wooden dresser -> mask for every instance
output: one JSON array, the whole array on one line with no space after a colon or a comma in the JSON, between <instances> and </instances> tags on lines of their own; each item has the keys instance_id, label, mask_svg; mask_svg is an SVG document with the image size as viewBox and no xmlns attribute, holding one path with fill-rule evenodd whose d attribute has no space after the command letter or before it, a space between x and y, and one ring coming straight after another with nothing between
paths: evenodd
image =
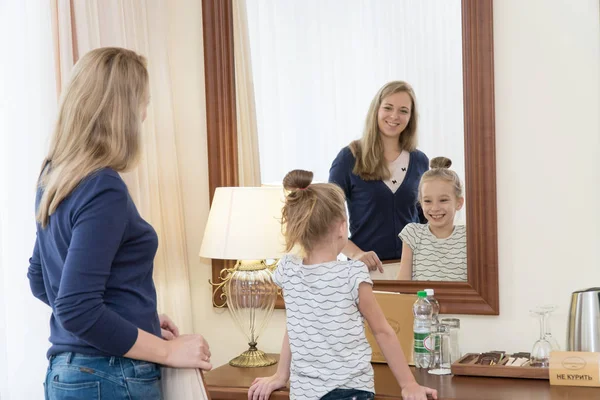
<instances>
[{"instance_id":1,"label":"wooden dresser","mask_svg":"<svg viewBox=\"0 0 600 400\"><path fill-rule=\"evenodd\" d=\"M600 388L565 387L551 386L547 380L489 378L455 376L432 376L425 371L414 369L413 373L420 384L434 388L438 390L438 399L445 400L587 400L600 399ZM248 388L256 377L269 376L276 372L277 365L263 368L240 368L224 365L204 374L207 387L213 400L222 400L247 399ZM383 364L373 364L375 375L376 399L401 399L401 391L387 365ZM269 399L280 400L289 398L287 389L274 392Z\"/></svg>"}]
</instances>

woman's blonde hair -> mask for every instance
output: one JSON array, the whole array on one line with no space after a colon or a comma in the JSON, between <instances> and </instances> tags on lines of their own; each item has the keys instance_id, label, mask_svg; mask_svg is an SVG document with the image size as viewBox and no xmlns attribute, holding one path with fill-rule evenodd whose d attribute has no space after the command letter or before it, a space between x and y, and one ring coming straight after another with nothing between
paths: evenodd
<instances>
[{"instance_id":1,"label":"woman's blonde hair","mask_svg":"<svg viewBox=\"0 0 600 400\"><path fill-rule=\"evenodd\" d=\"M406 127L399 137L400 149L410 152L415 150L417 145L418 110L415 93L410 85L403 81L392 81L383 86L377 93L370 104L366 120L362 138L354 141L350 144L350 148L356 160L353 173L357 175L364 180L382 180L389 179L391 175L386 161L383 154L383 145L378 124L378 113L383 99L391 95L401 92L407 93L410 97L412 101L412 106L410 119Z\"/></svg>"},{"instance_id":2,"label":"woman's blonde hair","mask_svg":"<svg viewBox=\"0 0 600 400\"><path fill-rule=\"evenodd\" d=\"M457 199L463 197L463 191L462 184L458 175L455 171L449 169L453 163L449 158L443 157L435 157L430 162L430 169L423 174L419 183L418 192L419 201L423 200L421 191L423 183L438 179L451 183Z\"/></svg>"},{"instance_id":3,"label":"woman's blonde hair","mask_svg":"<svg viewBox=\"0 0 600 400\"><path fill-rule=\"evenodd\" d=\"M61 203L85 177L102 168L109 167L119 172L125 171L135 165L139 157L142 116L143 108L149 99L149 78L146 66L146 59L132 51L120 48L108 47L93 50L84 55L74 67L69 84L62 95L61 103L48 154L43 164L39 184L43 191L36 218L43 228L47 226L49 217Z\"/></svg>"},{"instance_id":4,"label":"woman's blonde hair","mask_svg":"<svg viewBox=\"0 0 600 400\"><path fill-rule=\"evenodd\" d=\"M328 235L336 222L346 221L345 202L345 195L339 186L329 183L321 183L311 184L313 177L313 172L301 170L293 170L286 175L283 181L284 188L289 191L282 212L282 227L286 243L286 252L290 251L298 244L305 253L311 251L317 242Z\"/></svg>"}]
</instances>

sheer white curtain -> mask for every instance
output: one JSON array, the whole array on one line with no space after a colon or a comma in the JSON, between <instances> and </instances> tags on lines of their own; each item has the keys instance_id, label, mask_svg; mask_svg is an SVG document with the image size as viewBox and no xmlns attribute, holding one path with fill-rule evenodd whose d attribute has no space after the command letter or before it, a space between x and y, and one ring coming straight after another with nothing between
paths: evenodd
<instances>
[{"instance_id":1,"label":"sheer white curtain","mask_svg":"<svg viewBox=\"0 0 600 400\"><path fill-rule=\"evenodd\" d=\"M292 1L270 0L246 0L253 73L254 77L262 183L280 182L287 171L298 167L315 171L315 180L326 181L331 163L339 150L351 141L361 136L365 118L370 102L379 88L390 80L405 80L415 88L420 113L419 146L430 158L443 155L452 159L454 168L464 180L463 92L462 67L461 0L314 0Z\"/></svg>"},{"instance_id":2,"label":"sheer white curtain","mask_svg":"<svg viewBox=\"0 0 600 400\"><path fill-rule=\"evenodd\" d=\"M75 2L73 10L77 49L80 56L97 47L115 46L129 48L147 57L150 76L151 102L143 128L144 136L142 155L140 163L134 170L123 175L125 181L140 213L156 229L160 243L154 264L154 279L157 289L159 311L169 314L183 333L191 333L193 329L192 310L185 231L180 182L181 175L178 163L177 140L186 140L186 135L193 133L177 128L181 121L176 120L174 108L174 90L172 85L171 62L168 45L168 1L156 0L149 2L117 0L106 1L90 0L83 2Z\"/></svg>"},{"instance_id":3,"label":"sheer white curtain","mask_svg":"<svg viewBox=\"0 0 600 400\"><path fill-rule=\"evenodd\" d=\"M36 181L42 160L47 150L47 142L56 112L56 91L49 2L33 0L5 1L0 0L0 47L2 51L2 60L0 64L0 398L4 400L43 399L42 384L47 366L45 355L48 347L50 309L31 295L26 274L35 239L34 203Z\"/></svg>"},{"instance_id":4,"label":"sheer white curtain","mask_svg":"<svg viewBox=\"0 0 600 400\"><path fill-rule=\"evenodd\" d=\"M232 10L233 20L236 100L238 155L239 186L260 186L261 180L256 116L254 91L248 29L245 0L234 0Z\"/></svg>"}]
</instances>

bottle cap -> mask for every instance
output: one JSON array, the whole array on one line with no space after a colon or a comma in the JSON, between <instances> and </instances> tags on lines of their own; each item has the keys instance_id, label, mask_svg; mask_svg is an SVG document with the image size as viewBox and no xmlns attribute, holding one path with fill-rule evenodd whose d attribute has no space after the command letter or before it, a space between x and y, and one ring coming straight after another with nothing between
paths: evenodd
<instances>
[{"instance_id":1,"label":"bottle cap","mask_svg":"<svg viewBox=\"0 0 600 400\"><path fill-rule=\"evenodd\" d=\"M426 291L427 296L433 296L434 294L434 289L424 289L425 293Z\"/></svg>"},{"instance_id":2,"label":"bottle cap","mask_svg":"<svg viewBox=\"0 0 600 400\"><path fill-rule=\"evenodd\" d=\"M427 297L427 293L424 291L418 291L417 294L418 298L425 298Z\"/></svg>"}]
</instances>

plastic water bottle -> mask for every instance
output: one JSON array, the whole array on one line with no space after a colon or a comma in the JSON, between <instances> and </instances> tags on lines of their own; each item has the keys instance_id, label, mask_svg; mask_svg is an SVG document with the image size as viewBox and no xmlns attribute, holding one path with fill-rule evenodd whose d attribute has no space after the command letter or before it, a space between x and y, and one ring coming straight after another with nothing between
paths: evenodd
<instances>
[{"instance_id":1,"label":"plastic water bottle","mask_svg":"<svg viewBox=\"0 0 600 400\"><path fill-rule=\"evenodd\" d=\"M440 306L438 301L434 297L434 289L427 289L423 290L425 291L427 295L427 299L430 303L432 306L432 325L437 325L439 324L439 320L438 315L439 317Z\"/></svg>"},{"instance_id":2,"label":"plastic water bottle","mask_svg":"<svg viewBox=\"0 0 600 400\"><path fill-rule=\"evenodd\" d=\"M428 368L431 360L431 352L432 348L430 335L431 333L431 328L433 307L426 298L427 296L426 291L420 291L417 293L418 299L413 305L414 323L413 329L414 335L414 353L413 357L416 368Z\"/></svg>"},{"instance_id":3,"label":"plastic water bottle","mask_svg":"<svg viewBox=\"0 0 600 400\"><path fill-rule=\"evenodd\" d=\"M427 295L427 300L431 304L432 308L432 317L430 333L432 338L435 337L433 341L432 345L435 346L432 350L432 364L438 363L437 357L439 357L440 343L439 341L440 337L439 335L432 335L439 332L440 323L438 318L439 314L440 308L439 302L435 299L434 294L434 289L424 289Z\"/></svg>"}]
</instances>

